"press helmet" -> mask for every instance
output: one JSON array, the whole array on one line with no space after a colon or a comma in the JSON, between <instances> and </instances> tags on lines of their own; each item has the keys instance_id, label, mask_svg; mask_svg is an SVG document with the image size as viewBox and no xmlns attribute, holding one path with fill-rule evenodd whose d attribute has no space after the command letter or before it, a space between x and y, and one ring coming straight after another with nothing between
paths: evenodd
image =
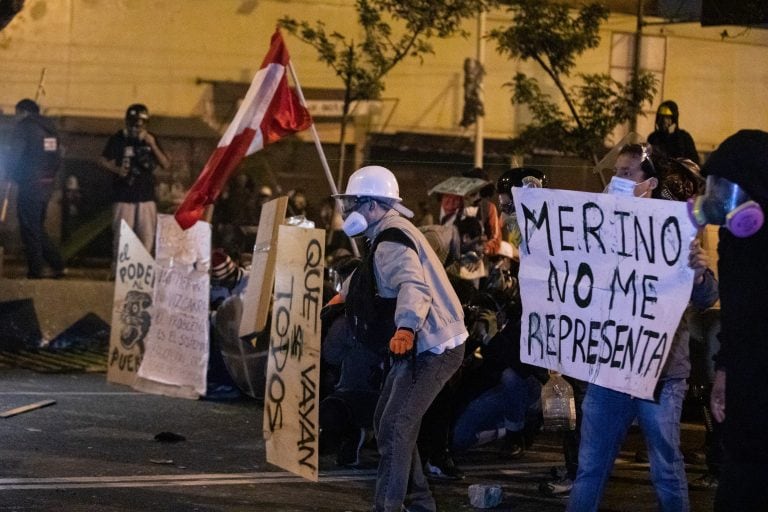
<instances>
[{"instance_id":1,"label":"press helmet","mask_svg":"<svg viewBox=\"0 0 768 512\"><path fill-rule=\"evenodd\" d=\"M340 199L347 197L371 197L375 199L382 199L393 208L409 218L413 217L413 212L401 204L402 199L399 194L399 186L396 178L390 170L381 166L372 165L363 167L354 172L349 178L345 192L334 196Z\"/></svg>"},{"instance_id":2,"label":"press helmet","mask_svg":"<svg viewBox=\"0 0 768 512\"><path fill-rule=\"evenodd\" d=\"M149 120L149 112L147 107L143 104L137 104L133 104L128 107L125 114L125 119L128 124L133 124L140 119L145 121L145 122Z\"/></svg>"}]
</instances>

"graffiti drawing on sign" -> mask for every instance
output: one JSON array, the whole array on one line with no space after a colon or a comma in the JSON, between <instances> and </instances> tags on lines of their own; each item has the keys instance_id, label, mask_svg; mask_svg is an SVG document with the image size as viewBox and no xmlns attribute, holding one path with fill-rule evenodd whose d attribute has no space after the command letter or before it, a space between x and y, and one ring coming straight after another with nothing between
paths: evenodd
<instances>
[{"instance_id":1,"label":"graffiti drawing on sign","mask_svg":"<svg viewBox=\"0 0 768 512\"><path fill-rule=\"evenodd\" d=\"M152 307L155 278L155 266L154 261L141 242L124 220L121 224L119 250L115 273L114 305L111 322L110 347L108 357L107 379L112 382L128 385L133 384L146 349L146 340L152 321Z\"/></svg>"}]
</instances>

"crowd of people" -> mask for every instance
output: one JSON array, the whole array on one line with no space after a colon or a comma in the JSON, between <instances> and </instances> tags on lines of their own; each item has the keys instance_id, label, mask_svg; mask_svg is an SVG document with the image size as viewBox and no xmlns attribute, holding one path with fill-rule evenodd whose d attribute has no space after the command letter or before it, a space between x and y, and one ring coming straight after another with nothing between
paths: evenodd
<instances>
[{"instance_id":1,"label":"crowd of people","mask_svg":"<svg viewBox=\"0 0 768 512\"><path fill-rule=\"evenodd\" d=\"M427 478L462 479L452 455L501 438L507 458L521 457L542 425L541 391L549 372L520 361L521 297L517 277L521 236L511 190L551 186L546 173L534 168L511 168L494 183L482 169L468 170L463 176L483 184L465 195L443 193L435 216L425 201L419 203L419 219L403 203L396 175L385 167L369 165L350 175L345 191L313 208L301 188L289 192L288 216L308 219L327 231L328 280L323 311L321 401L320 406L321 450L335 451L338 465L357 466L364 442L374 440L380 458L372 506L375 511L437 510ZM768 285L762 265L768 246L768 231L763 222L768 199L768 133L744 130L727 139L700 167L692 136L680 128L677 104L665 100L657 110L656 127L646 143L621 146L606 192L686 202L696 226L720 225L719 280L697 238L689 247L693 284L689 308L705 311L720 301L721 318L708 412L722 427L707 448L717 492L714 510L768 510L768 449L768 406L763 389L768 382L765 302ZM576 401L576 428L563 433L563 469L541 485L541 492L566 499L569 511L597 511L617 454L630 426L636 421L646 440L650 474L661 511L688 511L688 483L680 441L680 421L691 369L688 316L682 316L652 400L641 399L598 385L569 378ZM57 132L32 100L19 101L9 176L19 185L18 217L30 278L40 278L47 263L56 278L64 275L64 262L43 228L46 207L61 158ZM154 245L156 218L154 171L171 164L157 137L148 130L149 110L140 103L127 108L124 127L109 138L99 163L113 175L115 255L121 222L126 221L151 253ZM211 320L224 300L243 291L248 276L239 257L253 246L254 233L242 228L258 224L261 208L274 194L242 173L231 183L214 209ZM209 392L237 389L212 346ZM363 255L353 257L353 244Z\"/></svg>"}]
</instances>

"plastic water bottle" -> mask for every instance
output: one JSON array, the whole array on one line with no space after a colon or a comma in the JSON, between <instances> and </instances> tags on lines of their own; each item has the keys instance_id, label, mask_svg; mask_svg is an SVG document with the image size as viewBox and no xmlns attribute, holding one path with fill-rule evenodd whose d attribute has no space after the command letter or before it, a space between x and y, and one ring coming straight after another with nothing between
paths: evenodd
<instances>
[{"instance_id":1,"label":"plastic water bottle","mask_svg":"<svg viewBox=\"0 0 768 512\"><path fill-rule=\"evenodd\" d=\"M576 426L576 415L574 393L571 385L558 372L550 371L550 376L548 382L542 387L541 397L543 412L543 429L549 431L575 430Z\"/></svg>"}]
</instances>

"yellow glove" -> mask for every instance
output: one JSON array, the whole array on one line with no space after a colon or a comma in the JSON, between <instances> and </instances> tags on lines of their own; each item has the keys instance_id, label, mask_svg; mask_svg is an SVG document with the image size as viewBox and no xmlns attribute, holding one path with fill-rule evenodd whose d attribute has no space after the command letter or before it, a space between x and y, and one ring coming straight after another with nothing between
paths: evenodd
<instances>
[{"instance_id":1,"label":"yellow glove","mask_svg":"<svg viewBox=\"0 0 768 512\"><path fill-rule=\"evenodd\" d=\"M396 356L403 356L413 350L415 335L410 329L402 328L398 328L389 343L390 351Z\"/></svg>"}]
</instances>

